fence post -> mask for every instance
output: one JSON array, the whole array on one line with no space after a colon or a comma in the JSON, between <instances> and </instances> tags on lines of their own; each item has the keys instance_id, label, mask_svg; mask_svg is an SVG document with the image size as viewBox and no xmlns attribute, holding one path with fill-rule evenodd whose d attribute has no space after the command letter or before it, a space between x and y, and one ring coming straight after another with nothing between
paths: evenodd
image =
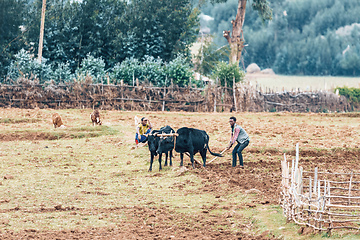
<instances>
[{"instance_id":1,"label":"fence post","mask_svg":"<svg viewBox=\"0 0 360 240\"><path fill-rule=\"evenodd\" d=\"M299 143L297 143L296 146L296 156L294 169L293 174L294 172L294 180L296 180L298 176L296 175L298 175L298 171L296 170L298 170L299 154Z\"/></svg>"},{"instance_id":2,"label":"fence post","mask_svg":"<svg viewBox=\"0 0 360 240\"><path fill-rule=\"evenodd\" d=\"M352 204L351 203L351 197L350 199L351 195L352 181L353 175L353 171L352 169L351 173L349 185L349 190L348 197L349 195L348 205Z\"/></svg>"},{"instance_id":3,"label":"fence post","mask_svg":"<svg viewBox=\"0 0 360 240\"><path fill-rule=\"evenodd\" d=\"M165 109L165 99L164 101L166 94L166 87L167 79L167 75L166 75L164 87L163 99L162 110L163 112Z\"/></svg>"},{"instance_id":4,"label":"fence post","mask_svg":"<svg viewBox=\"0 0 360 240\"><path fill-rule=\"evenodd\" d=\"M135 85L135 72L133 70L133 88Z\"/></svg>"},{"instance_id":5,"label":"fence post","mask_svg":"<svg viewBox=\"0 0 360 240\"><path fill-rule=\"evenodd\" d=\"M299 170L299 182L298 193L302 195L303 193L303 167L300 167Z\"/></svg>"},{"instance_id":6,"label":"fence post","mask_svg":"<svg viewBox=\"0 0 360 240\"><path fill-rule=\"evenodd\" d=\"M309 205L308 209L311 210L311 205L310 207L312 196L312 180L310 175L309 180ZM309 212L308 210L308 216L312 215L311 214L310 210ZM308 223L310 223L310 218L309 216Z\"/></svg>"},{"instance_id":7,"label":"fence post","mask_svg":"<svg viewBox=\"0 0 360 240\"><path fill-rule=\"evenodd\" d=\"M318 171L318 167L315 167L314 180L314 187L313 192L316 193L317 191L316 192L317 188L317 183Z\"/></svg>"},{"instance_id":8,"label":"fence post","mask_svg":"<svg viewBox=\"0 0 360 240\"><path fill-rule=\"evenodd\" d=\"M295 173L294 168L295 164L294 166L295 163L293 158L292 160L292 164L291 173L291 185L293 188L294 180L294 175Z\"/></svg>"},{"instance_id":9,"label":"fence post","mask_svg":"<svg viewBox=\"0 0 360 240\"><path fill-rule=\"evenodd\" d=\"M296 146L296 158L295 169L299 168L298 167L299 157L299 143L297 143Z\"/></svg>"},{"instance_id":10,"label":"fence post","mask_svg":"<svg viewBox=\"0 0 360 240\"><path fill-rule=\"evenodd\" d=\"M214 114L216 111L217 97L217 86L218 78L216 78L216 81L214 89Z\"/></svg>"}]
</instances>

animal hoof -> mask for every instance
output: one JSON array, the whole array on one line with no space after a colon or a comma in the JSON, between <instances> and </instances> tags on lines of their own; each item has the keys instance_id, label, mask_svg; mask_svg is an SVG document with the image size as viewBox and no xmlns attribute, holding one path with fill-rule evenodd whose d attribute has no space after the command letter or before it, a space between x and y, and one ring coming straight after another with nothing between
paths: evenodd
<instances>
[{"instance_id":1,"label":"animal hoof","mask_svg":"<svg viewBox=\"0 0 360 240\"><path fill-rule=\"evenodd\" d=\"M149 168L148 172L152 172L151 168L150 170Z\"/></svg>"}]
</instances>

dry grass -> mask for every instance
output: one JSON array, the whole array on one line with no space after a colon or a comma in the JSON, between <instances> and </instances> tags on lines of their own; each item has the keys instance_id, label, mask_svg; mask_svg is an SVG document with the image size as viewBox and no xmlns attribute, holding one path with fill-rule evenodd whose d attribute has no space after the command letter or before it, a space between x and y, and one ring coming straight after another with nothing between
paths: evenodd
<instances>
[{"instance_id":1,"label":"dry grass","mask_svg":"<svg viewBox=\"0 0 360 240\"><path fill-rule=\"evenodd\" d=\"M343 77L321 76L295 76L277 75L255 74L247 74L246 77L251 83L255 85L257 84L261 87L264 92L266 88L276 91L281 91L284 89L288 91L299 88L304 91L321 90L326 90L331 91L337 87L345 87L343 86L360 88L360 77Z\"/></svg>"},{"instance_id":2,"label":"dry grass","mask_svg":"<svg viewBox=\"0 0 360 240\"><path fill-rule=\"evenodd\" d=\"M139 224L155 227L161 225L177 226L173 234L190 234L181 228L190 228L190 232L203 231L213 231L220 233L220 237L231 238L229 234L239 233L260 236L265 230L269 230L269 236L282 237L289 239L300 238L305 239L312 238L320 240L321 236L300 236L296 233L298 226L286 223L277 204L258 204L262 197L255 194L246 194L243 190L232 186L225 176L220 188L205 174L213 168L191 170L179 175L179 155L175 158L174 167L165 167L162 172L158 172L158 165L155 161L152 173L147 172L149 165L149 155L146 147L134 150L134 116L147 116L157 129L167 124L177 129L183 126L194 127L206 130L210 136L210 148L215 152L220 152L227 144L229 138L228 113L217 114L199 113L176 113L101 111L104 127L91 127L90 109L80 110L58 110L68 128L53 130L50 117L55 110L0 109L0 117L10 119L37 119L33 120L0 121L0 134L8 134L15 131L22 133L33 131L55 134L63 133L68 137L55 140L24 140L2 141L0 147L0 221L0 234L12 231L19 232L32 229L38 232L95 228L95 229L115 229L135 221ZM301 142L301 149L319 150L319 156L335 149L354 151L360 146L360 125L359 118L333 114L249 113L238 113L239 122L251 136L251 143L245 154L245 164L265 162L278 166L283 152L292 152L296 142ZM150 215L138 214L133 209L139 207L154 211L158 209L167 220L161 224ZM230 154L214 162L219 172L229 170L231 163ZM98 137L90 137L87 133L98 132ZM256 206L246 207L254 201ZM155 236L148 232L149 239ZM343 168L339 162L338 168ZM185 159L186 165L190 161ZM213 218L213 222L206 221Z\"/></svg>"}]
</instances>

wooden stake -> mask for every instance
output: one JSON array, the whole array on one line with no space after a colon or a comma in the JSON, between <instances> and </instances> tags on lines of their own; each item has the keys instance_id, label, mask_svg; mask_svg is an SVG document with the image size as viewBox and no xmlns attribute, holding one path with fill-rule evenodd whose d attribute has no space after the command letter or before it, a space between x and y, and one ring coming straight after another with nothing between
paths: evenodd
<instances>
[{"instance_id":1,"label":"wooden stake","mask_svg":"<svg viewBox=\"0 0 360 240\"><path fill-rule=\"evenodd\" d=\"M291 184L293 188L294 180L294 173L295 175L294 166L295 166L294 163L294 159L292 159L292 163L291 174Z\"/></svg>"},{"instance_id":2,"label":"wooden stake","mask_svg":"<svg viewBox=\"0 0 360 240\"><path fill-rule=\"evenodd\" d=\"M351 203L351 197L350 199L351 195L352 181L353 175L353 171L351 171L351 173L349 185L349 190L348 197L349 195L348 205L352 204Z\"/></svg>"},{"instance_id":3,"label":"wooden stake","mask_svg":"<svg viewBox=\"0 0 360 240\"><path fill-rule=\"evenodd\" d=\"M299 158L299 143L297 143L296 146L296 157L295 168L295 172L297 168L298 168Z\"/></svg>"},{"instance_id":4,"label":"wooden stake","mask_svg":"<svg viewBox=\"0 0 360 240\"><path fill-rule=\"evenodd\" d=\"M45 20L46 4L46 0L43 0L42 5L41 21L40 30L39 44L38 55L38 60L40 64L42 60L43 39L44 37L44 26Z\"/></svg>"},{"instance_id":5,"label":"wooden stake","mask_svg":"<svg viewBox=\"0 0 360 240\"><path fill-rule=\"evenodd\" d=\"M317 183L318 171L318 167L315 167L314 180L314 187L313 192L316 193L317 191L316 192L317 187Z\"/></svg>"}]
</instances>

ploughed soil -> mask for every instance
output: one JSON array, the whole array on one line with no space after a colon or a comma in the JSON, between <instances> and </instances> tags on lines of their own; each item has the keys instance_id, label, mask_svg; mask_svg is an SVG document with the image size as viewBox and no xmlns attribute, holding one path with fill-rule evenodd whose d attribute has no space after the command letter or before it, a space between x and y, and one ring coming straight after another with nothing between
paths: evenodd
<instances>
[{"instance_id":1,"label":"ploughed soil","mask_svg":"<svg viewBox=\"0 0 360 240\"><path fill-rule=\"evenodd\" d=\"M207 164L206 168L196 164L195 170L191 167L188 158L184 159L186 169L199 176L202 180L202 187L196 190L183 189L186 183L177 183L173 189L181 191L186 195L194 193L213 193L218 200L235 192L252 195L253 201L244 206L230 204L219 206L218 202L208 206L203 206L201 212L192 216L188 214L176 212L166 207L159 208L155 206L126 206L107 209L82 209L71 207L56 206L48 209L44 208L32 210L34 214L49 211L67 211L74 215L86 212L94 215L107 213L125 215L124 221L115 228L96 228L52 231L29 229L16 232L9 230L2 230L1 226L7 223L0 219L0 239L271 239L275 237L267 232L260 234L248 234L252 227L248 220L231 209L238 208L253 208L259 205L279 204L280 196L281 172L280 161L285 153L289 161L295 158L294 143L300 142L300 165L306 170L312 170L316 167L327 171L346 172L357 171L360 161L359 134L356 126L348 126L342 117L338 122L335 116L331 118L326 115L304 115L298 116L285 113L276 115L270 116L264 114L264 118L259 114L252 119L243 118L242 123L251 137L251 144L244 151L244 167L239 166L232 168L229 153L226 161L217 161ZM170 125L176 129L182 126L199 127L206 121L199 121L196 116L168 117L164 115L158 116L154 114L151 118L160 126ZM215 146L214 140L223 143L228 143L228 124L224 128L223 119L212 119L207 123L207 132L211 135L210 146ZM0 134L0 141L29 140L54 140L58 139L57 135L44 132L22 134L15 132ZM114 124L126 124L132 126L133 116L119 117L114 113L106 119ZM24 116L48 117L52 114L21 110ZM231 219L244 219L243 226L238 227L237 231L229 230L233 227ZM225 209L229 210L226 214L222 215L211 213L217 209ZM9 211L25 211L19 208L4 210L0 210L0 214ZM213 152L221 152L222 146L211 148ZM7 130L11 128L7 122L2 127ZM157 168L155 166L152 174L156 175ZM40 123L47 126L48 122ZM197 153L196 159L201 159ZM170 118L173 122L167 123ZM209 154L208 161L212 159ZM310 123L315 120L320 122ZM294 118L299 117L300 121Z\"/></svg>"},{"instance_id":2,"label":"ploughed soil","mask_svg":"<svg viewBox=\"0 0 360 240\"><path fill-rule=\"evenodd\" d=\"M54 208L48 209L41 209L33 211L34 214L46 211L68 211L72 214L81 214L86 211L95 214L103 215L107 213L124 215L130 219L125 221L116 228L92 228L77 230L45 231L38 231L34 229L28 229L18 232L8 231L2 232L0 229L0 239L77 239L171 239L264 239L272 239L272 236L268 237L268 232L258 235L251 235L240 232L235 233L226 229L231 225L229 220L232 218L241 218L241 216L234 214L229 214L221 216L209 214L208 210L204 209L201 214L191 216L179 213L162 208L151 207L119 207L108 209L93 209L89 210L70 207L55 206ZM10 211L22 211L19 209L13 209ZM242 228L248 228L245 224ZM185 223L183 219L188 219Z\"/></svg>"},{"instance_id":3,"label":"ploughed soil","mask_svg":"<svg viewBox=\"0 0 360 240\"><path fill-rule=\"evenodd\" d=\"M232 191L239 191L248 194L255 194L256 196L254 203L267 204L279 204L280 198L281 170L281 166L280 161L274 161L273 158L283 156L283 153L274 149L263 150L262 152L256 149L249 149L248 151L244 150L243 155L245 156L253 151L255 159L261 159L244 163L244 167L238 166L234 168L224 163L217 164L213 163L208 164L206 168L200 167L194 170L197 174L207 181L202 190L204 192L228 193ZM315 167L328 172L344 172L348 173L355 169L357 169L360 161L360 149L353 149L349 150L345 149L315 150L309 149L307 150L300 150L300 160L299 165L303 166L305 170L314 170ZM295 158L295 151L290 151L287 155L288 162Z\"/></svg>"},{"instance_id":4,"label":"ploughed soil","mask_svg":"<svg viewBox=\"0 0 360 240\"><path fill-rule=\"evenodd\" d=\"M82 209L71 207L56 206L52 208L41 208L37 210L32 210L34 214L51 211L67 211L74 215L86 212L101 216L107 213L126 215L126 220L116 228L93 228L77 230L45 231L38 231L34 229L29 229L18 232L0 230L0 239L122 239L275 239L268 231L258 235L251 235L242 231L242 229L252 229L246 224L240 227L238 232L230 231L232 218L240 219L244 217L234 211L228 211L225 215L214 214L210 212L217 209L252 208L258 205L278 204L280 195L281 170L279 161L270 160L273 157L284 153L271 149L260 152L253 149L243 154L250 154L258 160L246 162L244 168L238 166L233 168L227 163L209 163L205 169L198 164L194 170L188 161L185 167L202 178L203 187L195 191L201 192L210 192L215 194L215 198L222 198L234 192L241 192L245 194L252 194L254 201L243 206L229 204L221 207L218 203L208 206L201 206L202 212L191 216L187 214L176 212L165 207L160 209L150 203L146 206L119 207L108 209ZM310 169L316 166L330 171L337 165L336 171L348 171L356 167L360 159L360 150L328 150L316 151L301 151L301 162ZM186 183L177 183L173 189L183 191L185 195L195 193L194 190L183 189ZM0 214L6 211L23 211L16 208L8 210L0 210ZM290 151L289 160L293 157ZM342 163L339 169L339 162ZM245 218L244 223L248 222Z\"/></svg>"}]
</instances>

